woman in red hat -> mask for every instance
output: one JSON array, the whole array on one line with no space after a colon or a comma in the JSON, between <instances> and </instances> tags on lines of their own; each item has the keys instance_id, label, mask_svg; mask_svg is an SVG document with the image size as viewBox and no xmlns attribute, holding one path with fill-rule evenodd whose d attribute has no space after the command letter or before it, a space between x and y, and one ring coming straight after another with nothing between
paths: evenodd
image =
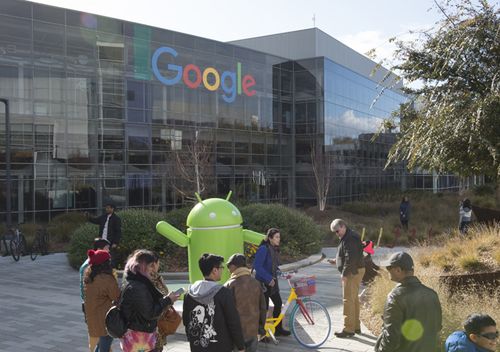
<instances>
[{"instance_id":1,"label":"woman in red hat","mask_svg":"<svg viewBox=\"0 0 500 352\"><path fill-rule=\"evenodd\" d=\"M84 300L86 319L88 328L89 342L89 348L90 352L98 351L101 352L109 352L112 342L112 337L108 336L105 326L105 315L112 305L112 302L118 300L120 294L120 290L117 282L113 274L113 270L111 264L111 257L108 251L102 250L90 250L87 252L89 260L89 267L86 269L84 279L84 288L85 296Z\"/></svg>"}]
</instances>

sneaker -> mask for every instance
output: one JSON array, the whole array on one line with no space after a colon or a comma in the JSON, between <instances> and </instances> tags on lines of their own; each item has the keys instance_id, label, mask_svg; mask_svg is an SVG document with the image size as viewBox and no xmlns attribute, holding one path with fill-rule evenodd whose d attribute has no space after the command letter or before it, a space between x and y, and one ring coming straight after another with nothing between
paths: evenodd
<instances>
[{"instance_id":1,"label":"sneaker","mask_svg":"<svg viewBox=\"0 0 500 352\"><path fill-rule=\"evenodd\" d=\"M281 329L280 330L276 330L275 332L275 336L290 336L291 334L291 332L287 330Z\"/></svg>"},{"instance_id":2,"label":"sneaker","mask_svg":"<svg viewBox=\"0 0 500 352\"><path fill-rule=\"evenodd\" d=\"M334 335L339 338L349 338L354 336L354 332L347 332L343 330L344 331L336 332L335 331Z\"/></svg>"}]
</instances>

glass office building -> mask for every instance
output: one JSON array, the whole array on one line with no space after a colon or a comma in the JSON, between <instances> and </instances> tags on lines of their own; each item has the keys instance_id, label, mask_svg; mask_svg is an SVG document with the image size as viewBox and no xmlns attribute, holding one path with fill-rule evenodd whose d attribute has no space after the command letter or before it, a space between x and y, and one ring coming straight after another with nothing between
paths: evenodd
<instances>
[{"instance_id":1,"label":"glass office building","mask_svg":"<svg viewBox=\"0 0 500 352\"><path fill-rule=\"evenodd\" d=\"M407 187L402 166L384 170L387 153L395 138L393 133L383 133L375 142L371 141L383 118L387 117L406 99L398 90L381 87L376 80L322 54L298 59L238 43L224 43L158 28L71 10L16 0L3 0L0 9L0 98L8 99L10 104L11 199L14 222L46 221L63 211L95 211L110 201L121 208L138 207L164 211L180 205L198 189L206 197L226 195L232 189L234 198L252 202L277 202L293 206L315 204L314 175L311 164L311 147L331 156L332 184L328 202L335 203L354 199L374 189ZM0 217L5 220L6 147L4 111L0 107ZM349 48L352 57L363 57Z\"/></svg>"}]
</instances>

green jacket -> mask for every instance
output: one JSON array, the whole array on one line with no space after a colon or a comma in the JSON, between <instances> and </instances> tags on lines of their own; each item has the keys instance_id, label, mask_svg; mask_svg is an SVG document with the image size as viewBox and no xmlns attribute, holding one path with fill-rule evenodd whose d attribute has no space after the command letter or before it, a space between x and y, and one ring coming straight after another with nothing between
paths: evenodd
<instances>
[{"instance_id":1,"label":"green jacket","mask_svg":"<svg viewBox=\"0 0 500 352\"><path fill-rule=\"evenodd\" d=\"M389 294L385 305L383 318L384 322L383 330L376 343L375 348L375 352L430 352L439 351L438 333L441 329L442 319L442 314L441 307L438 296L435 291L421 283L414 275L406 278L392 290Z\"/></svg>"}]
</instances>

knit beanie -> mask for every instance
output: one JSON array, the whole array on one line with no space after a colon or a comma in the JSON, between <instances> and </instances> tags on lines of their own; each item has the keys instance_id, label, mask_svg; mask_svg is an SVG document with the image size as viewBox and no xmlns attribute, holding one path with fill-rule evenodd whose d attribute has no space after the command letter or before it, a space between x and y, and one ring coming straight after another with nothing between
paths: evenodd
<instances>
[{"instance_id":1,"label":"knit beanie","mask_svg":"<svg viewBox=\"0 0 500 352\"><path fill-rule=\"evenodd\" d=\"M88 250L87 254L89 259L89 263L92 267L92 265L97 265L102 264L107 261L111 259L111 257L108 251L102 250Z\"/></svg>"}]
</instances>

